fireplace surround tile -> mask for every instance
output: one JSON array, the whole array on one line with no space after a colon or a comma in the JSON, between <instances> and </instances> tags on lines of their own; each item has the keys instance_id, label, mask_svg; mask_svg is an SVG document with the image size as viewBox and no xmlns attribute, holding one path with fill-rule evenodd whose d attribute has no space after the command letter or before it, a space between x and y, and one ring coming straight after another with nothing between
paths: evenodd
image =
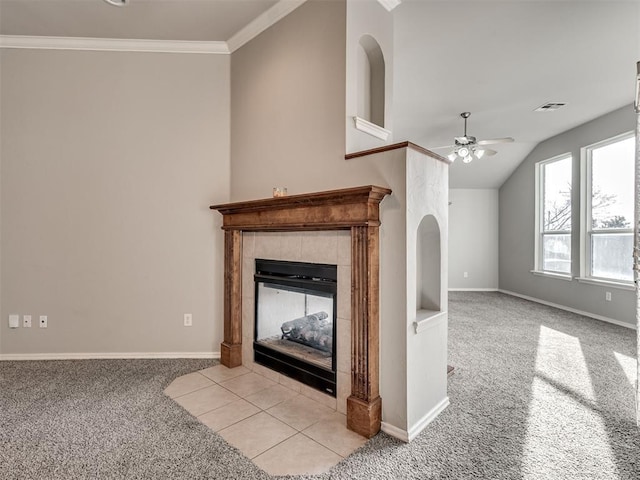
<instances>
[{"instance_id":1,"label":"fireplace surround tile","mask_svg":"<svg viewBox=\"0 0 640 480\"><path fill-rule=\"evenodd\" d=\"M336 344L337 352L337 372L351 373L351 321L344 318L338 317L337 324L337 340Z\"/></svg>"},{"instance_id":2,"label":"fireplace surround tile","mask_svg":"<svg viewBox=\"0 0 640 480\"><path fill-rule=\"evenodd\" d=\"M238 396L219 385L213 385L173 399L195 417L210 411L214 410L231 402L239 400Z\"/></svg>"},{"instance_id":3,"label":"fireplace surround tile","mask_svg":"<svg viewBox=\"0 0 640 480\"><path fill-rule=\"evenodd\" d=\"M337 255L338 244L336 231L320 231L318 232L306 232L304 240L302 243L302 257L305 261L313 263L323 263L337 265L338 253Z\"/></svg>"},{"instance_id":4,"label":"fireplace surround tile","mask_svg":"<svg viewBox=\"0 0 640 480\"><path fill-rule=\"evenodd\" d=\"M242 451L248 458L253 458L264 452L288 438L296 434L296 430L270 415L264 412L261 412L222 430L218 433L228 442Z\"/></svg>"},{"instance_id":5,"label":"fireplace surround tile","mask_svg":"<svg viewBox=\"0 0 640 480\"><path fill-rule=\"evenodd\" d=\"M330 415L335 411L303 395L299 395L267 409L267 413L275 417L296 430L300 431Z\"/></svg>"},{"instance_id":6,"label":"fireplace surround tile","mask_svg":"<svg viewBox=\"0 0 640 480\"><path fill-rule=\"evenodd\" d=\"M243 366L241 366L230 369L220 364L215 366L204 369L199 371L199 373L210 379L215 382L221 382L227 380L246 374L250 373L250 370Z\"/></svg>"},{"instance_id":7,"label":"fireplace surround tile","mask_svg":"<svg viewBox=\"0 0 640 480\"><path fill-rule=\"evenodd\" d=\"M351 315L351 268L348 266L337 266L338 278L337 307L337 316L340 318L350 319Z\"/></svg>"},{"instance_id":8,"label":"fireplace surround tile","mask_svg":"<svg viewBox=\"0 0 640 480\"><path fill-rule=\"evenodd\" d=\"M297 392L281 384L277 384L239 399L221 385L229 381L251 376L244 367L228 368L221 364L177 378L173 383L195 385L194 378L200 377L215 386L215 395L208 394L212 403L208 407L219 406L197 416L198 420L211 429L218 432L227 441L238 448L258 466L273 475L286 475L325 472L368 440L346 429L346 417L298 393L302 385L281 375L279 378L286 383L288 379ZM288 410L292 410L294 414L287 417L280 412L279 420L277 407L283 405ZM205 386L192 393L212 389ZM209 378L223 379L216 383ZM231 402L224 403L231 397Z\"/></svg>"},{"instance_id":9,"label":"fireplace surround tile","mask_svg":"<svg viewBox=\"0 0 640 480\"><path fill-rule=\"evenodd\" d=\"M283 375L280 375L280 384L296 392L300 393L301 391L302 384L290 378Z\"/></svg>"},{"instance_id":10,"label":"fireplace surround tile","mask_svg":"<svg viewBox=\"0 0 640 480\"><path fill-rule=\"evenodd\" d=\"M346 415L337 412L321 421L316 423L301 432L312 439L343 457L349 456L352 452L366 443L366 439L346 428Z\"/></svg>"},{"instance_id":11,"label":"fireplace surround tile","mask_svg":"<svg viewBox=\"0 0 640 480\"><path fill-rule=\"evenodd\" d=\"M277 259L281 258L282 252L281 236L279 233L265 232L255 232L254 258Z\"/></svg>"},{"instance_id":12,"label":"fireplace surround tile","mask_svg":"<svg viewBox=\"0 0 640 480\"><path fill-rule=\"evenodd\" d=\"M351 376L350 372L348 373L338 371L337 374L337 411L342 414L346 414L347 410L347 399L351 393Z\"/></svg>"},{"instance_id":13,"label":"fireplace surround tile","mask_svg":"<svg viewBox=\"0 0 640 480\"><path fill-rule=\"evenodd\" d=\"M297 393L290 389L279 384L245 397L247 401L264 410L268 409L282 402L290 399L298 395Z\"/></svg>"},{"instance_id":14,"label":"fireplace surround tile","mask_svg":"<svg viewBox=\"0 0 640 480\"><path fill-rule=\"evenodd\" d=\"M219 431L260 412L260 408L243 399L240 399L204 414L198 417L200 421L214 431Z\"/></svg>"},{"instance_id":15,"label":"fireplace surround tile","mask_svg":"<svg viewBox=\"0 0 640 480\"><path fill-rule=\"evenodd\" d=\"M334 411L335 411L337 406L335 397L326 394L318 390L303 384L301 387L301 394L309 398Z\"/></svg>"},{"instance_id":16,"label":"fireplace surround tile","mask_svg":"<svg viewBox=\"0 0 640 480\"><path fill-rule=\"evenodd\" d=\"M271 475L306 475L323 473L340 461L342 457L303 434L297 434L285 440L285 441L264 453L254 458L254 463Z\"/></svg>"},{"instance_id":17,"label":"fireplace surround tile","mask_svg":"<svg viewBox=\"0 0 640 480\"><path fill-rule=\"evenodd\" d=\"M274 381L252 372L226 381L220 382L221 386L238 395L244 397L273 386L277 384Z\"/></svg>"},{"instance_id":18,"label":"fireplace surround tile","mask_svg":"<svg viewBox=\"0 0 640 480\"><path fill-rule=\"evenodd\" d=\"M195 372L175 379L164 391L165 394L171 398L176 398L200 389L214 385L212 381L204 377L197 372Z\"/></svg>"}]
</instances>

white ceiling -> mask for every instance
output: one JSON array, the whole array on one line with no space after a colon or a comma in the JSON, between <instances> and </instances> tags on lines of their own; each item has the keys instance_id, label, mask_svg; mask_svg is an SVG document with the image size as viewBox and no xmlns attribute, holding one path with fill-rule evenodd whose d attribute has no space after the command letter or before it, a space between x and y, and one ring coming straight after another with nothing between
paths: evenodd
<instances>
[{"instance_id":1,"label":"white ceiling","mask_svg":"<svg viewBox=\"0 0 640 480\"><path fill-rule=\"evenodd\" d=\"M466 165L457 162L451 166L450 184L452 188L498 188L537 143L611 111L633 103L635 64L640 58L640 0L546 0L466 0L404 0L395 10L394 82L396 87L394 102L394 138L399 141L406 139L428 148L452 143L453 137L461 135L463 126L459 113L471 110L468 132L479 139L512 136L516 143L496 146L497 155ZM0 0L0 35L21 35L172 40L226 41L257 17L278 2L274 0L131 0L128 6L119 8L108 5L102 0ZM569 105L554 113L533 113L535 108L549 101L565 101Z\"/></svg>"},{"instance_id":2,"label":"white ceiling","mask_svg":"<svg viewBox=\"0 0 640 480\"><path fill-rule=\"evenodd\" d=\"M276 4L278 0L130 0L129 4L123 7L112 6L101 0L0 0L0 34L14 35L80 37L201 41L226 41L255 18Z\"/></svg>"}]
</instances>

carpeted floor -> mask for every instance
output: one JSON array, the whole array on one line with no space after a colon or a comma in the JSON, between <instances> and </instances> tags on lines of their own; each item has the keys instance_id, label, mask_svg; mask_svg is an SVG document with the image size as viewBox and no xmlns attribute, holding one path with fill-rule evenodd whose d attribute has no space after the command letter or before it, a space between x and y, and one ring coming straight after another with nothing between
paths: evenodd
<instances>
[{"instance_id":1,"label":"carpeted floor","mask_svg":"<svg viewBox=\"0 0 640 480\"><path fill-rule=\"evenodd\" d=\"M552 480L575 479L640 479L640 432L634 423L635 332L498 293L450 293L449 363L457 367L449 382L450 406L409 445L381 433L326 474L312 478L333 479L527 479ZM208 360L96 360L92 361L0 362L0 479L260 479L269 477L161 392L176 377L214 364Z\"/></svg>"}]
</instances>

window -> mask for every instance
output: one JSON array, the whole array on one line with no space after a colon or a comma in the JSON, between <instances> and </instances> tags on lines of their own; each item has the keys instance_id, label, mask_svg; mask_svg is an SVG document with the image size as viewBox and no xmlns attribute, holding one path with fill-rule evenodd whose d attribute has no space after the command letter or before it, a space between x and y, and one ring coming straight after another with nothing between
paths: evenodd
<instances>
[{"instance_id":1,"label":"window","mask_svg":"<svg viewBox=\"0 0 640 480\"><path fill-rule=\"evenodd\" d=\"M633 244L635 139L633 134L625 134L584 148L582 158L582 195L581 276L590 279L629 283L633 282Z\"/></svg>"},{"instance_id":2,"label":"window","mask_svg":"<svg viewBox=\"0 0 640 480\"><path fill-rule=\"evenodd\" d=\"M572 158L570 153L536 164L536 230L535 271L571 276L571 218Z\"/></svg>"}]
</instances>

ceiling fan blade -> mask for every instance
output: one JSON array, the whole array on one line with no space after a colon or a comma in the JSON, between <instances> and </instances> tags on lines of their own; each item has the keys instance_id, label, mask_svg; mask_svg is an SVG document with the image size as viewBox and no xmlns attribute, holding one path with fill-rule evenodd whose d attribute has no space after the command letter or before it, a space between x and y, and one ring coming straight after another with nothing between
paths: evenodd
<instances>
[{"instance_id":1,"label":"ceiling fan blade","mask_svg":"<svg viewBox=\"0 0 640 480\"><path fill-rule=\"evenodd\" d=\"M444 145L446 146L429 147L426 149L431 150L436 150L448 148L453 148L457 146L455 145Z\"/></svg>"},{"instance_id":2,"label":"ceiling fan blade","mask_svg":"<svg viewBox=\"0 0 640 480\"><path fill-rule=\"evenodd\" d=\"M482 149L477 149L477 151L481 151L485 152L482 154L485 156L492 156L496 154L497 152L497 151L490 149L484 148L480 148Z\"/></svg>"},{"instance_id":3,"label":"ceiling fan blade","mask_svg":"<svg viewBox=\"0 0 640 480\"><path fill-rule=\"evenodd\" d=\"M492 144L507 143L511 143L515 140L511 137L503 137L505 138L500 138L484 140L477 141L477 145L487 145Z\"/></svg>"}]
</instances>

